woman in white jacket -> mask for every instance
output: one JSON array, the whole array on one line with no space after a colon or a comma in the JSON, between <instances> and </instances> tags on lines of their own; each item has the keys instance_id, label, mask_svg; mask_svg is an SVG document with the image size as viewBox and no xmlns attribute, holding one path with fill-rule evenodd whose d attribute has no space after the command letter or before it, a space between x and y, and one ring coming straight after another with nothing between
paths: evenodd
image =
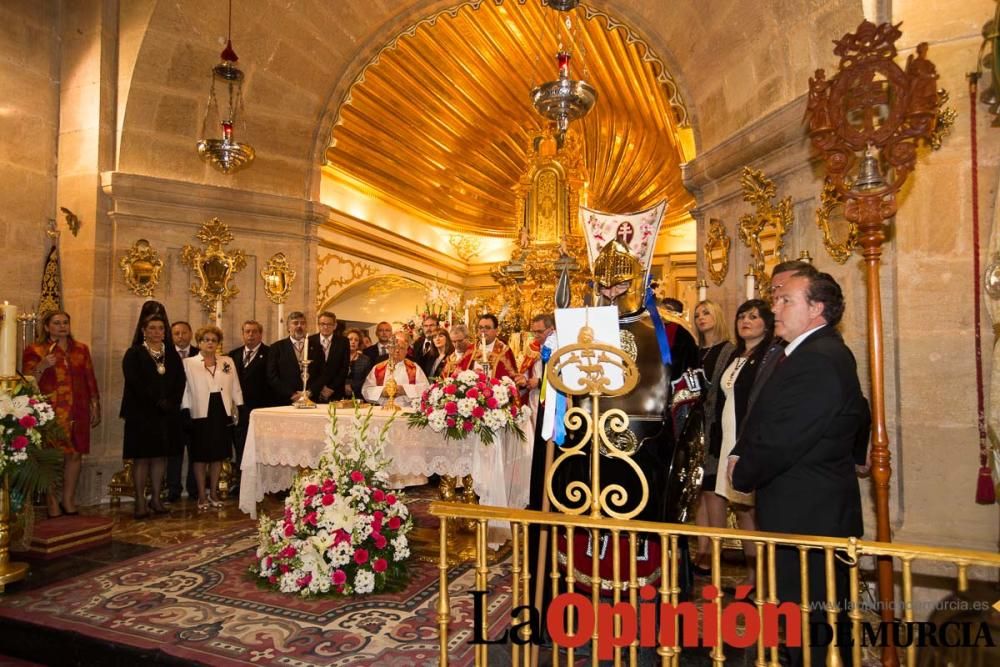
<instances>
[{"instance_id":1,"label":"woman in white jacket","mask_svg":"<svg viewBox=\"0 0 1000 667\"><path fill-rule=\"evenodd\" d=\"M182 407L190 410L194 428L190 452L198 490L198 509L202 510L223 505L215 497L223 460L232 457L232 438L230 430L239 405L243 404L242 392L233 361L228 356L215 354L223 339L222 332L217 326L203 326L197 331L195 337L200 351L198 355L184 359L184 365L187 382ZM209 473L210 485L206 493L205 480L206 465Z\"/></svg>"}]
</instances>

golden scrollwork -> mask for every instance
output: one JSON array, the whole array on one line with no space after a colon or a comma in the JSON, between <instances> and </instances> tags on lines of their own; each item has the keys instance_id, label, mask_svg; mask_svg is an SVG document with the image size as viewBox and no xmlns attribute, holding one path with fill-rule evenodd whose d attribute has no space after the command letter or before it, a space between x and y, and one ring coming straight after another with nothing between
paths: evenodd
<instances>
[{"instance_id":1,"label":"golden scrollwork","mask_svg":"<svg viewBox=\"0 0 1000 667\"><path fill-rule=\"evenodd\" d=\"M937 150L941 148L944 137L950 134L957 117L957 112L954 108L945 106L950 97L949 93L944 89L938 89L937 93L938 97L938 102L936 120L934 128L930 136L929 142L933 150Z\"/></svg>"},{"instance_id":2,"label":"golden scrollwork","mask_svg":"<svg viewBox=\"0 0 1000 667\"><path fill-rule=\"evenodd\" d=\"M336 288L342 288L379 273L379 268L360 261L341 256L335 253L330 253L319 258L317 276L319 281L324 279L324 273L336 273L340 275L329 279L324 284L319 285L316 301L318 305L326 303L332 295ZM332 266L327 270L327 265L340 264L340 270Z\"/></svg>"},{"instance_id":3,"label":"golden scrollwork","mask_svg":"<svg viewBox=\"0 0 1000 667\"><path fill-rule=\"evenodd\" d=\"M137 239L126 254L120 258L119 265L123 272L126 285L133 294L143 297L152 297L158 284L163 262L156 251L146 239Z\"/></svg>"},{"instance_id":4,"label":"golden scrollwork","mask_svg":"<svg viewBox=\"0 0 1000 667\"><path fill-rule=\"evenodd\" d=\"M290 291L293 282L297 274L290 266L284 253L279 252L271 256L264 268L259 272L264 284L264 290L270 300L276 304L284 303Z\"/></svg>"},{"instance_id":5,"label":"golden scrollwork","mask_svg":"<svg viewBox=\"0 0 1000 667\"><path fill-rule=\"evenodd\" d=\"M234 275L246 266L246 258L243 250L224 250L223 246L227 245L234 239L228 227L216 217L202 226L196 237L206 247L202 248L186 245L182 249L182 262L194 272L196 280L190 287L191 293L196 296L205 310L210 312L216 309L216 305L220 302L223 306L240 291L232 282Z\"/></svg>"},{"instance_id":6,"label":"golden scrollwork","mask_svg":"<svg viewBox=\"0 0 1000 667\"><path fill-rule=\"evenodd\" d=\"M456 234L449 237L449 243L455 250L458 257L464 262L468 262L480 253L480 243L479 239Z\"/></svg>"},{"instance_id":7,"label":"golden scrollwork","mask_svg":"<svg viewBox=\"0 0 1000 667\"><path fill-rule=\"evenodd\" d=\"M716 285L722 285L728 271L731 240L724 224L720 219L710 218L708 226L706 240L704 247L705 263L708 273Z\"/></svg>"},{"instance_id":8,"label":"golden scrollwork","mask_svg":"<svg viewBox=\"0 0 1000 667\"><path fill-rule=\"evenodd\" d=\"M629 418L623 410L616 408L601 412L599 399L603 396L612 397L627 394L637 386L639 374L635 361L621 348L595 341L592 328L584 325L579 332L577 343L559 348L552 356L546 372L547 379L551 386L568 396L587 396L590 401L590 412L576 406L567 410L564 420L567 430L576 432L573 443L567 442L551 465L546 477L546 490L551 502L558 510L567 514L578 515L588 512L593 516L603 515L623 520L635 517L645 508L649 498L649 487L645 474L631 456L632 451L623 450L620 446L628 447ZM628 491L621 484L601 485L599 472L601 456L622 461L633 470L641 487L641 497L633 509L621 513L619 509L630 505ZM585 456L589 444L591 467L590 484L577 480L569 482L563 492L570 505L562 502L552 488L556 472L565 461L577 456ZM604 366L609 366L621 372L623 380L621 386L613 387ZM574 368L579 374L576 386L569 386L564 380L563 371Z\"/></svg>"},{"instance_id":9,"label":"golden scrollwork","mask_svg":"<svg viewBox=\"0 0 1000 667\"><path fill-rule=\"evenodd\" d=\"M750 249L752 257L751 271L754 276L759 294L768 294L770 290L770 270L782 260L784 236L793 223L792 199L789 195L775 203L776 189L774 182L764 176L762 172L745 166L741 179L743 194L743 200L755 206L755 212L742 215L739 224L739 239Z\"/></svg>"},{"instance_id":10,"label":"golden scrollwork","mask_svg":"<svg viewBox=\"0 0 1000 667\"><path fill-rule=\"evenodd\" d=\"M848 221L848 232L846 238L840 243L833 238L830 221L835 210L843 205L843 201L838 194L837 189L828 178L823 187L820 199L821 203L816 212L817 225L823 234L823 243L829 254L837 263L842 264L846 263L857 245L858 237L857 223Z\"/></svg>"}]
</instances>

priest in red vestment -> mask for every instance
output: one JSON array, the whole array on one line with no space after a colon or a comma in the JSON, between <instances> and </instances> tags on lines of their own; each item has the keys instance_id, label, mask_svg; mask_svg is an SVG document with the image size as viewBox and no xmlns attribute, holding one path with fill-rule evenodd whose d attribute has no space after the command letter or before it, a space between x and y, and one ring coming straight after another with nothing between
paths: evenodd
<instances>
[{"instance_id":1,"label":"priest in red vestment","mask_svg":"<svg viewBox=\"0 0 1000 667\"><path fill-rule=\"evenodd\" d=\"M518 372L516 361L512 351L508 345L498 338L499 328L498 320L495 315L487 313L481 316L478 323L479 341L468 349L457 365L456 371L471 370L481 370L484 359L488 365L491 377L498 379L505 377L514 378Z\"/></svg>"}]
</instances>

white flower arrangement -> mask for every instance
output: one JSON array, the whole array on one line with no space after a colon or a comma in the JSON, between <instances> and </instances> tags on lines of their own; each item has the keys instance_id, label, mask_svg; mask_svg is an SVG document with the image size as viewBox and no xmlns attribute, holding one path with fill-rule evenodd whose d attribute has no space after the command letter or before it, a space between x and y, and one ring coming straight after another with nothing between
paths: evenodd
<instances>
[{"instance_id":1,"label":"white flower arrangement","mask_svg":"<svg viewBox=\"0 0 1000 667\"><path fill-rule=\"evenodd\" d=\"M18 383L11 393L0 393L0 475L7 473L28 460L30 447L41 447L44 441L43 429L55 420L55 413L52 407L43 396L35 395L29 387Z\"/></svg>"},{"instance_id":2,"label":"white flower arrangement","mask_svg":"<svg viewBox=\"0 0 1000 667\"><path fill-rule=\"evenodd\" d=\"M402 498L386 489L388 461L382 453L390 422L375 434L369 431L371 408L364 417L356 407L354 418L339 423L333 409L325 449L317 469L299 474L286 500L282 516L277 519L262 517L258 525L259 541L256 563L250 568L252 573L280 591L307 596L320 594L349 595L374 593L406 578L406 561L410 554L407 536L412 527L412 518Z\"/></svg>"}]
</instances>

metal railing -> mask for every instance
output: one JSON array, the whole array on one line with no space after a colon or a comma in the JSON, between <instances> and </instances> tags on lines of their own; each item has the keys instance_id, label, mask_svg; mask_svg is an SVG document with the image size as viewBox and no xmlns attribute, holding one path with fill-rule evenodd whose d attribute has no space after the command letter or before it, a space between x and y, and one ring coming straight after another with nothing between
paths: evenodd
<instances>
[{"instance_id":1,"label":"metal railing","mask_svg":"<svg viewBox=\"0 0 1000 667\"><path fill-rule=\"evenodd\" d=\"M448 533L451 522L473 523L476 532L475 589L483 596L478 606L481 628L490 628L487 553L487 527L490 522L509 522L511 528L510 609L535 605L528 542L529 526L539 525L541 540L548 540L549 552L544 570L552 600L562 593L589 591L590 612L570 604L565 618L570 644L585 642L578 631L590 624L580 614L612 622L602 627L596 622L582 634L589 634L591 664L598 665L603 643L615 665L637 665L640 642L647 644L652 630L644 628L642 637L622 637L623 631L635 632L624 607L607 607L625 601L642 623L643 606L661 602L676 613L672 619L660 609L655 651L662 665L678 666L682 650L694 635L691 626L676 622L683 603L682 587L681 539L704 537L711 542L711 588L703 589L710 597L701 599L699 641L711 636L711 658L717 665L725 662L724 640L730 631L744 643L755 626L756 665L778 665L777 619L783 619L782 643L791 643L788 631L797 624L792 616L797 609L802 648L810 645L810 614L814 623L817 609L823 609L829 628L836 628L845 603L850 629L850 665L862 666L862 646L897 641L907 666L916 666L918 642L914 636L895 637L893 628L864 621L861 593L861 556L891 557L898 563L902 595L900 627L905 632L940 632L930 627L917 628L913 591L914 564L920 561L934 562L954 570L954 591L968 591L970 567L982 566L989 569L978 578L995 580L1000 572L1000 554L951 548L724 529L521 510L435 501L429 511L440 520L438 627L440 636L440 665L448 665L449 628L452 622L448 585ZM765 594L758 592L739 611L743 621L741 636L728 613L735 603L723 604L722 579L722 542L734 538L750 541L756 549L756 582L764 584ZM801 603L783 603L778 599L776 552L784 546L798 550ZM563 534L566 545L574 545L577 533L588 534L596 545L601 534L610 535L612 576L602 578L599 567L600 549L591 549L590 563L575 563L571 546L560 550L558 536ZM524 609L510 621L521 626L510 640L513 665L537 665L537 647L531 643L530 612ZM654 601L634 567L640 542L659 545L659 562ZM822 553L822 571L827 593L824 600L810 599L809 553ZM561 648L553 642L552 665L573 665L580 656L580 648ZM835 637L825 655L825 665L843 665L839 645L843 637ZM836 569L846 569L849 582L846 599L837 600ZM475 645L475 665L488 665L487 644ZM812 655L803 649L803 665L812 665Z\"/></svg>"}]
</instances>

